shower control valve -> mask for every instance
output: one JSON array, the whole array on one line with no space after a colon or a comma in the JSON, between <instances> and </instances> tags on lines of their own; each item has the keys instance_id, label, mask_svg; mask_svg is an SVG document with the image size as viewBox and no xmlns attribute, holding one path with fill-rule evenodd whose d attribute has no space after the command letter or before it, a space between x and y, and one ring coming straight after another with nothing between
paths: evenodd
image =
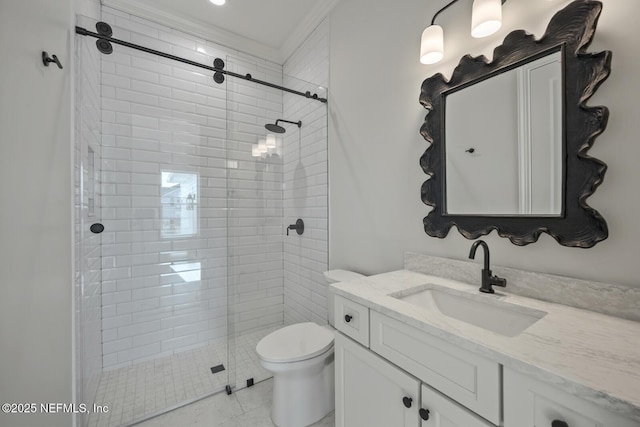
<instances>
[{"instance_id":1,"label":"shower control valve","mask_svg":"<svg viewBox=\"0 0 640 427\"><path fill-rule=\"evenodd\" d=\"M298 235L302 235L304 231L304 223L302 219L297 219L296 223L292 224L287 227L287 233L286 231L287 236L289 235L289 231L291 230L295 230L296 231Z\"/></svg>"}]
</instances>

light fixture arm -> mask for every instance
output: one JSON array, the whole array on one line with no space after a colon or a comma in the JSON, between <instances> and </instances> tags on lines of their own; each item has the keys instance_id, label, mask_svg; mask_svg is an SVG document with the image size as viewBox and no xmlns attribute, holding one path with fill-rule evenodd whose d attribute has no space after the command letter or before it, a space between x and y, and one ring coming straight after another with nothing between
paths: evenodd
<instances>
[{"instance_id":1,"label":"light fixture arm","mask_svg":"<svg viewBox=\"0 0 640 427\"><path fill-rule=\"evenodd\" d=\"M451 6L459 1L460 0L454 0L452 1L443 7L435 13L431 21L431 25L433 25L435 24L435 20L438 15L443 12Z\"/></svg>"},{"instance_id":2,"label":"light fixture arm","mask_svg":"<svg viewBox=\"0 0 640 427\"><path fill-rule=\"evenodd\" d=\"M451 6L459 1L460 0L452 0L452 1L436 12L433 17L431 21L431 25L433 25L435 24L435 20L438 15L443 12ZM507 0L502 0L502 4L506 3Z\"/></svg>"},{"instance_id":3,"label":"light fixture arm","mask_svg":"<svg viewBox=\"0 0 640 427\"><path fill-rule=\"evenodd\" d=\"M507 0L473 0L472 7L472 20L471 35L475 38L481 38L495 33L502 26L502 6ZM435 24L436 18L443 12L460 0L452 0L434 14L430 24L422 33L420 45L420 62L427 65L434 64L440 61L444 55L444 39L442 26Z\"/></svg>"}]
</instances>

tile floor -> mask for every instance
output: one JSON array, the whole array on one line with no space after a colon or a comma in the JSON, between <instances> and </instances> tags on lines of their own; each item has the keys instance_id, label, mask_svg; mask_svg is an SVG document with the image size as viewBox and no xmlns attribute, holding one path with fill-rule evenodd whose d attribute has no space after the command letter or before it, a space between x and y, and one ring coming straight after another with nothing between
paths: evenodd
<instances>
[{"instance_id":1,"label":"tile floor","mask_svg":"<svg viewBox=\"0 0 640 427\"><path fill-rule=\"evenodd\" d=\"M239 391L230 395L223 393L207 398L144 422L134 425L138 427L186 427L197 426L220 427L273 427L270 414L273 380L270 379ZM333 412L326 417L313 425L313 427L335 427L334 414Z\"/></svg>"},{"instance_id":2,"label":"tile floor","mask_svg":"<svg viewBox=\"0 0 640 427\"><path fill-rule=\"evenodd\" d=\"M253 377L256 383L271 377L269 373L261 367L255 349L257 342L263 337L281 326L277 326L250 332L235 339L235 370L229 365L226 342L213 344L162 358L137 363L130 366L102 373L95 403L110 408L108 413L90 415L88 427L113 427L130 425L136 421L188 401L192 401L224 389L229 382L228 375L236 375L236 390L246 387L246 380ZM211 374L210 367L223 363L227 370L215 374ZM225 417L225 411L221 409L220 417Z\"/></svg>"}]
</instances>

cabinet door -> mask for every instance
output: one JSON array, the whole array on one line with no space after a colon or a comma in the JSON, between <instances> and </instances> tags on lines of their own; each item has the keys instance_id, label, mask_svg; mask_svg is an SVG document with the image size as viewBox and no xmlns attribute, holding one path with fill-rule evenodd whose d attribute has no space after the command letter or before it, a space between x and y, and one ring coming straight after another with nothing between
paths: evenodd
<instances>
[{"instance_id":1,"label":"cabinet door","mask_svg":"<svg viewBox=\"0 0 640 427\"><path fill-rule=\"evenodd\" d=\"M415 376L423 382L497 425L501 422L500 403L500 368L498 363L466 350L438 337L372 310L370 316L370 347L374 352Z\"/></svg>"},{"instance_id":2,"label":"cabinet door","mask_svg":"<svg viewBox=\"0 0 640 427\"><path fill-rule=\"evenodd\" d=\"M561 391L554 387L520 374L504 367L504 427L639 427L640 423L616 414L571 394Z\"/></svg>"},{"instance_id":3,"label":"cabinet door","mask_svg":"<svg viewBox=\"0 0 640 427\"><path fill-rule=\"evenodd\" d=\"M495 427L490 423L467 409L461 406L427 386L423 385L422 390L421 406L419 409L419 413L422 420L422 427Z\"/></svg>"},{"instance_id":4,"label":"cabinet door","mask_svg":"<svg viewBox=\"0 0 640 427\"><path fill-rule=\"evenodd\" d=\"M419 382L415 379L340 333L336 333L335 343L336 407L336 427L419 427Z\"/></svg>"}]
</instances>

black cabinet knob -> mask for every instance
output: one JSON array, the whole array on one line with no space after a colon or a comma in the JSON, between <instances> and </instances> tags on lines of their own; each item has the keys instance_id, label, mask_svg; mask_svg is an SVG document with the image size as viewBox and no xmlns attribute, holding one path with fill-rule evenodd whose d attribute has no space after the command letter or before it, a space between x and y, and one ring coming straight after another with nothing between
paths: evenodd
<instances>
[{"instance_id":1,"label":"black cabinet knob","mask_svg":"<svg viewBox=\"0 0 640 427\"><path fill-rule=\"evenodd\" d=\"M558 420L555 420L551 422L551 427L569 427L569 426L566 422Z\"/></svg>"},{"instance_id":2,"label":"black cabinet knob","mask_svg":"<svg viewBox=\"0 0 640 427\"><path fill-rule=\"evenodd\" d=\"M350 315L346 315L344 316L345 322L349 323L352 319L353 317Z\"/></svg>"},{"instance_id":3,"label":"black cabinet knob","mask_svg":"<svg viewBox=\"0 0 640 427\"><path fill-rule=\"evenodd\" d=\"M90 226L90 231L95 234L99 234L103 232L105 228L103 224L99 223L95 223Z\"/></svg>"},{"instance_id":4,"label":"black cabinet knob","mask_svg":"<svg viewBox=\"0 0 640 427\"><path fill-rule=\"evenodd\" d=\"M429 420L430 411L427 409L422 408L419 410L419 414L422 419L422 420L426 421Z\"/></svg>"},{"instance_id":5,"label":"black cabinet knob","mask_svg":"<svg viewBox=\"0 0 640 427\"><path fill-rule=\"evenodd\" d=\"M403 403L406 408L411 408L413 399L409 397L404 397L403 399Z\"/></svg>"}]
</instances>

